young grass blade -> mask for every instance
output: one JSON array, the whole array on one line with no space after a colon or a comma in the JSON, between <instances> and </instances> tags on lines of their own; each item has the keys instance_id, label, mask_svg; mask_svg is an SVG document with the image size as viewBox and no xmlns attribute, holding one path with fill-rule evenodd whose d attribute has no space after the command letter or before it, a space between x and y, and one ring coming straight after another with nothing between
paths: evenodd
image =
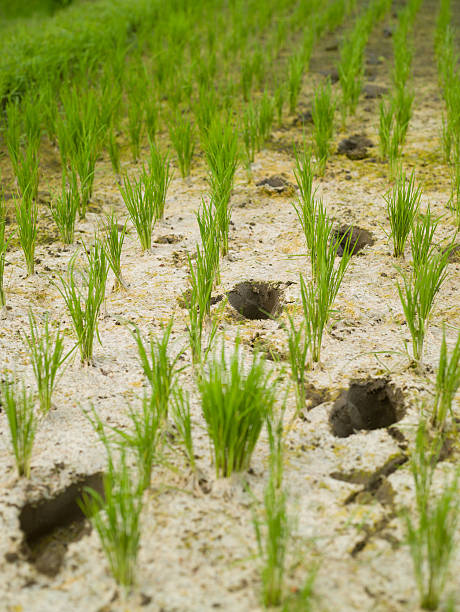
<instances>
[{"instance_id":1,"label":"young grass blade","mask_svg":"<svg viewBox=\"0 0 460 612\"><path fill-rule=\"evenodd\" d=\"M30 478L30 464L37 424L36 418L34 412L34 402L33 395L28 391L23 382L20 388L17 381L6 377L4 381L0 383L0 396L2 400L3 409L7 417L10 433L11 441L18 471L18 475Z\"/></svg>"}]
</instances>

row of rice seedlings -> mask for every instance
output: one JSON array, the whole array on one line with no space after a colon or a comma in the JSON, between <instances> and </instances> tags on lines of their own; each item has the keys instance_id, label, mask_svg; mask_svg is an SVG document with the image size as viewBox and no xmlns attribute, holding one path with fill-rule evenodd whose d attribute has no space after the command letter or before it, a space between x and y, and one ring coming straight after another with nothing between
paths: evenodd
<instances>
[{"instance_id":1,"label":"row of rice seedlings","mask_svg":"<svg viewBox=\"0 0 460 612\"><path fill-rule=\"evenodd\" d=\"M393 75L393 92L386 100L382 100L380 106L379 132L380 148L380 153L383 160L389 159L390 176L394 176L397 170L412 113L412 108L414 93L408 86L410 80L413 54L411 36L414 20L420 5L420 0L412 0L398 13L398 25L393 36L394 66Z\"/></svg>"},{"instance_id":2,"label":"row of rice seedlings","mask_svg":"<svg viewBox=\"0 0 460 612\"><path fill-rule=\"evenodd\" d=\"M415 489L415 512L406 510L403 515L407 539L420 599L420 606L426 610L437 610L440 605L457 543L460 502L460 469L455 467L452 477L445 477L441 491L434 491L433 482L434 475L439 459L443 441L441 436L437 435L432 440L429 436L426 423L421 421L417 430L415 448L412 453L410 463Z\"/></svg>"},{"instance_id":3,"label":"row of rice seedlings","mask_svg":"<svg viewBox=\"0 0 460 612\"><path fill-rule=\"evenodd\" d=\"M450 164L451 174L451 196L449 202L456 218L457 225L460 226L460 112L460 75L458 71L458 54L455 49L455 40L451 23L452 19L450 7L450 2L445 1L440 4L438 15L435 38L435 50L437 59L439 80L446 108L442 123L442 144L445 161Z\"/></svg>"},{"instance_id":4,"label":"row of rice seedlings","mask_svg":"<svg viewBox=\"0 0 460 612\"><path fill-rule=\"evenodd\" d=\"M363 14L358 18L352 31L341 46L340 53L340 60L338 66L339 80L342 92L342 102L341 106L342 114L342 122L345 126L347 116L355 113L362 87L362 83L364 71L364 50L369 36L376 22L381 19L391 6L390 0L373 0Z\"/></svg>"},{"instance_id":5,"label":"row of rice seedlings","mask_svg":"<svg viewBox=\"0 0 460 612\"><path fill-rule=\"evenodd\" d=\"M311 260L313 280L307 284L301 274L300 278L302 306L304 317L300 327L296 327L292 318L288 316L289 324L287 328L291 367L295 383L298 409L304 405L304 379L308 353L312 362L319 362L323 333L331 313L333 304L350 261L352 249L348 248L350 237L346 238L347 242L344 246L341 240L335 239L333 231L333 223L328 217L322 201L315 198L316 191L313 190L313 175L310 151L304 149L302 154L296 153L296 164L295 173L300 195L299 200L293 205L304 233L306 246ZM338 250L341 244L344 248L339 264L335 265Z\"/></svg>"},{"instance_id":6,"label":"row of rice seedlings","mask_svg":"<svg viewBox=\"0 0 460 612\"><path fill-rule=\"evenodd\" d=\"M5 117L6 122L5 129L5 139L9 155L19 192L24 196L28 195L32 200L37 198L39 178L38 151L41 138L41 119L36 101L29 94L21 103L16 99L11 99L7 105Z\"/></svg>"}]
</instances>

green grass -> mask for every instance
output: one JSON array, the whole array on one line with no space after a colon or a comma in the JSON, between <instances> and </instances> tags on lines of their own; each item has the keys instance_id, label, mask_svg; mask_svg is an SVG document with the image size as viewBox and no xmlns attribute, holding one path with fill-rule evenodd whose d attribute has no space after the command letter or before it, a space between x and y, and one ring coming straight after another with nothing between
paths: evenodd
<instances>
[{"instance_id":1,"label":"green grass","mask_svg":"<svg viewBox=\"0 0 460 612\"><path fill-rule=\"evenodd\" d=\"M17 228L17 234L24 256L26 264L27 272L29 276L33 275L35 270L35 250L38 231L38 207L36 201L31 198L30 192L27 189L24 194L15 201Z\"/></svg>"},{"instance_id":2,"label":"green grass","mask_svg":"<svg viewBox=\"0 0 460 612\"><path fill-rule=\"evenodd\" d=\"M213 461L217 477L229 477L234 472L241 472L247 470L265 420L270 416L275 400L275 384L262 359L255 354L249 368L245 369L239 343L237 343L228 361L223 344L220 354L209 360L206 370L198 381L202 410L212 447Z\"/></svg>"},{"instance_id":3,"label":"green grass","mask_svg":"<svg viewBox=\"0 0 460 612\"><path fill-rule=\"evenodd\" d=\"M34 395L27 390L24 383L20 385L17 380L4 375L4 379L0 383L0 394L3 410L6 415L9 428L11 443L16 462L17 471L19 476L30 478L30 465L35 436L37 427L37 420L34 411Z\"/></svg>"}]
</instances>

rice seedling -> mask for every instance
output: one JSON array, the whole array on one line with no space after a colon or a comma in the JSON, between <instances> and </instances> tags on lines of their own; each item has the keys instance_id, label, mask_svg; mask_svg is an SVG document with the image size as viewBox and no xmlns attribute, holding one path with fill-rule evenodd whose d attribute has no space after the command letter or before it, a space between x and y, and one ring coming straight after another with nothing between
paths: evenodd
<instances>
[{"instance_id":1,"label":"rice seedling","mask_svg":"<svg viewBox=\"0 0 460 612\"><path fill-rule=\"evenodd\" d=\"M269 139L274 118L274 106L273 99L265 93L259 102L257 110L257 133L258 149L260 150L265 142Z\"/></svg>"},{"instance_id":2,"label":"rice seedling","mask_svg":"<svg viewBox=\"0 0 460 612\"><path fill-rule=\"evenodd\" d=\"M398 283L397 287L407 324L412 340L413 359L416 364L421 363L427 323L432 310L435 298L447 276L447 269L449 250L442 253L432 253L421 268L414 270L408 276L401 271L402 284Z\"/></svg>"},{"instance_id":3,"label":"rice seedling","mask_svg":"<svg viewBox=\"0 0 460 612\"><path fill-rule=\"evenodd\" d=\"M282 123L283 110L284 106L286 97L286 87L284 83L280 83L277 87L274 94L274 102L278 124L280 127Z\"/></svg>"},{"instance_id":4,"label":"rice seedling","mask_svg":"<svg viewBox=\"0 0 460 612\"><path fill-rule=\"evenodd\" d=\"M173 393L172 412L174 423L184 445L185 453L190 466L193 472L196 472L196 462L194 450L193 436L190 405L190 398L188 392L184 392L182 388L176 387Z\"/></svg>"},{"instance_id":5,"label":"rice seedling","mask_svg":"<svg viewBox=\"0 0 460 612\"><path fill-rule=\"evenodd\" d=\"M150 338L148 344L145 343L137 326L133 325L130 329L132 335L136 343L140 360L144 374L151 388L152 396L152 402L157 404L156 410L161 420L165 422L168 416L168 402L176 384L177 377L181 369L177 367L181 353L176 354L172 360L168 355L168 347L172 329L173 322L172 318L165 328L160 339Z\"/></svg>"},{"instance_id":6,"label":"rice seedling","mask_svg":"<svg viewBox=\"0 0 460 612\"><path fill-rule=\"evenodd\" d=\"M447 416L452 411L452 403L455 395L460 385L460 333L458 334L456 343L449 357L447 349L445 334L445 328L443 328L443 335L440 352L435 389L435 397L431 421L432 426L438 428L441 432L444 428Z\"/></svg>"},{"instance_id":7,"label":"rice seedling","mask_svg":"<svg viewBox=\"0 0 460 612\"><path fill-rule=\"evenodd\" d=\"M133 450L136 456L139 475L139 486L142 491L150 487L152 469L156 458L159 452L159 444L161 437L161 432L164 425L164 416L159 408L159 403L153 392L144 392L141 411L139 411L130 406L128 412L132 427L131 432L124 429L114 428L119 437L119 442L123 448Z\"/></svg>"},{"instance_id":8,"label":"rice seedling","mask_svg":"<svg viewBox=\"0 0 460 612\"><path fill-rule=\"evenodd\" d=\"M57 123L57 133L63 166L68 166L76 169L80 183L80 217L85 219L87 206L93 190L95 167L97 158L104 135L102 127L98 122L99 115L97 98L94 90L90 89L83 97L76 85L61 90L61 95L64 117L59 117Z\"/></svg>"},{"instance_id":9,"label":"rice seedling","mask_svg":"<svg viewBox=\"0 0 460 612\"><path fill-rule=\"evenodd\" d=\"M150 90L144 100L144 109L145 123L147 135L149 142L154 142L159 128L159 105L154 92Z\"/></svg>"},{"instance_id":10,"label":"rice seedling","mask_svg":"<svg viewBox=\"0 0 460 612\"><path fill-rule=\"evenodd\" d=\"M195 147L195 136L192 123L179 115L171 122L170 121L169 130L170 137L177 155L182 179L190 175L191 162Z\"/></svg>"},{"instance_id":11,"label":"rice seedling","mask_svg":"<svg viewBox=\"0 0 460 612\"><path fill-rule=\"evenodd\" d=\"M211 202L207 203L203 198L201 209L197 212L196 216L201 238L203 253L205 257L206 263L210 270L214 270L215 276L214 281L217 285L220 281L220 260L219 237L219 229L218 220L215 208Z\"/></svg>"},{"instance_id":12,"label":"rice seedling","mask_svg":"<svg viewBox=\"0 0 460 612\"><path fill-rule=\"evenodd\" d=\"M253 512L253 523L255 531L259 555L262 561L262 570L261 574L262 584L262 601L265 608L279 606L283 601L287 554L290 540L292 536L292 531L287 511L287 496L285 491L277 487L275 476L271 472L264 494L264 516L262 520Z\"/></svg>"},{"instance_id":13,"label":"rice seedling","mask_svg":"<svg viewBox=\"0 0 460 612\"><path fill-rule=\"evenodd\" d=\"M434 474L441 447L441 439L438 435L432 442L427 433L426 424L422 421L417 429L416 444L411 459L411 469L414 481L416 504L416 513L411 513L408 509L403 515L407 540L412 560L415 577L419 593L421 607L426 610L435 610L439 607L449 572L449 568L455 548L459 516L460 504L459 485L460 471L457 467L452 477L446 478L442 490L435 495L432 487Z\"/></svg>"},{"instance_id":14,"label":"rice seedling","mask_svg":"<svg viewBox=\"0 0 460 612\"><path fill-rule=\"evenodd\" d=\"M92 362L94 341L95 335L100 340L98 329L98 318L101 306L105 296L105 288L108 269L104 248L101 242L96 238L93 248L89 251L85 249L87 264L86 268L81 272L81 277L83 289L78 286L76 268L75 270L76 255L69 261L67 280L60 276L60 286L57 287L63 298L69 311L77 338L77 344L79 348L82 363L90 364Z\"/></svg>"},{"instance_id":15,"label":"rice seedling","mask_svg":"<svg viewBox=\"0 0 460 612\"><path fill-rule=\"evenodd\" d=\"M354 114L361 93L364 70L363 54L368 35L362 19L357 21L353 31L343 44L340 51L340 60L338 66L339 80L342 91L342 124L345 125L348 114Z\"/></svg>"},{"instance_id":16,"label":"rice seedling","mask_svg":"<svg viewBox=\"0 0 460 612\"><path fill-rule=\"evenodd\" d=\"M412 56L413 54L411 46L408 42L408 27L403 20L400 20L393 37L394 67L393 80L396 88L400 89L404 88L411 75Z\"/></svg>"},{"instance_id":17,"label":"rice seedling","mask_svg":"<svg viewBox=\"0 0 460 612\"><path fill-rule=\"evenodd\" d=\"M64 244L72 244L74 240L76 218L80 204L80 198L78 188L77 175L74 169L70 170L69 183L67 187L67 171L63 169L61 193L52 200L51 207L51 214L58 228L61 239Z\"/></svg>"},{"instance_id":18,"label":"rice seedling","mask_svg":"<svg viewBox=\"0 0 460 612\"><path fill-rule=\"evenodd\" d=\"M414 92L406 87L398 88L395 96L394 103L396 122L399 128L399 143L401 147L404 144L409 124L412 114L412 105L414 97Z\"/></svg>"},{"instance_id":19,"label":"rice seedling","mask_svg":"<svg viewBox=\"0 0 460 612\"><path fill-rule=\"evenodd\" d=\"M30 357L37 385L40 408L43 415L47 414L51 407L52 397L57 379L57 374L60 367L70 354L70 352L63 356L64 348L64 340L58 327L55 334L51 333L48 316L45 315L42 329L41 330L31 310L29 310L29 334L24 334L23 339L24 343L28 346L30 353Z\"/></svg>"},{"instance_id":20,"label":"rice seedling","mask_svg":"<svg viewBox=\"0 0 460 612\"><path fill-rule=\"evenodd\" d=\"M153 199L156 218L161 220L164 216L165 204L168 187L172 179L172 174L170 168L170 163L167 154L162 155L154 143L150 142L150 155L149 162L150 184L153 191Z\"/></svg>"},{"instance_id":21,"label":"rice seedling","mask_svg":"<svg viewBox=\"0 0 460 612\"><path fill-rule=\"evenodd\" d=\"M216 277L216 273L215 262L206 251L206 247L201 248L198 244L194 266L190 255L188 256L190 289L187 293L187 306L189 317L187 328L192 355L193 363L200 364L203 359L207 357L217 330L217 325L215 321L210 321L210 328L207 346L203 349L203 335L205 322L210 319L211 296Z\"/></svg>"},{"instance_id":22,"label":"rice seedling","mask_svg":"<svg viewBox=\"0 0 460 612\"><path fill-rule=\"evenodd\" d=\"M127 209L129 215L138 235L142 250L145 251L151 248L152 234L157 216L157 208L154 197L153 179L144 169L138 179L132 179L127 175L123 176L122 184L119 185L119 189Z\"/></svg>"},{"instance_id":23,"label":"rice seedling","mask_svg":"<svg viewBox=\"0 0 460 612\"><path fill-rule=\"evenodd\" d=\"M315 153L318 164L318 171L320 175L324 174L325 169L330 150L333 133L334 125L335 101L333 99L329 80L324 86L320 85L316 90L313 103L312 112L314 127L314 131Z\"/></svg>"},{"instance_id":24,"label":"rice seedling","mask_svg":"<svg viewBox=\"0 0 460 612\"><path fill-rule=\"evenodd\" d=\"M209 127L204 146L209 169L209 179L211 190L211 198L216 210L222 255L226 255L228 251L228 241L231 213L229 206L229 202L233 185L234 177L238 163L238 142L236 134L228 122L214 121Z\"/></svg>"},{"instance_id":25,"label":"rice seedling","mask_svg":"<svg viewBox=\"0 0 460 612\"><path fill-rule=\"evenodd\" d=\"M405 172L401 172L397 178L393 189L387 193L384 197L387 204L387 212L389 219L391 231L390 235L393 241L393 253L394 257L403 257L406 243L419 207L421 196L421 186L416 186L415 181L415 175L413 171L407 181Z\"/></svg>"},{"instance_id":26,"label":"rice seedling","mask_svg":"<svg viewBox=\"0 0 460 612\"><path fill-rule=\"evenodd\" d=\"M34 274L34 259L36 242L38 231L38 207L35 200L31 199L31 193L27 189L24 194L15 200L16 218L18 227L17 229L19 241L25 257L27 272L29 276Z\"/></svg>"},{"instance_id":27,"label":"rice seedling","mask_svg":"<svg viewBox=\"0 0 460 612\"><path fill-rule=\"evenodd\" d=\"M390 97L386 103L383 99L380 103L379 128L379 143L381 160L385 160L389 156L390 150L390 144L393 131L394 112L393 109L393 101Z\"/></svg>"},{"instance_id":28,"label":"rice seedling","mask_svg":"<svg viewBox=\"0 0 460 612\"><path fill-rule=\"evenodd\" d=\"M254 162L255 154L258 149L258 125L256 112L253 104L249 103L246 108L243 117L242 137L245 151L247 168L250 168L250 165Z\"/></svg>"},{"instance_id":29,"label":"rice seedling","mask_svg":"<svg viewBox=\"0 0 460 612\"><path fill-rule=\"evenodd\" d=\"M2 400L2 407L6 415L8 423L13 451L15 458L18 475L30 478L30 465L37 424L34 409L34 400L33 395L28 391L23 383L19 387L19 383L16 379L11 379L5 376L5 380L0 381L0 396Z\"/></svg>"},{"instance_id":30,"label":"rice seedling","mask_svg":"<svg viewBox=\"0 0 460 612\"><path fill-rule=\"evenodd\" d=\"M208 363L207 371L198 379L198 386L201 396L202 411L207 425L208 434L212 445L213 461L217 477L229 477L235 472L242 472L249 468L251 458L264 423L271 413L275 400L275 384L261 357L254 355L249 369L245 371L238 341L228 364L223 344L219 358L215 356Z\"/></svg>"},{"instance_id":31,"label":"rice seedling","mask_svg":"<svg viewBox=\"0 0 460 612\"><path fill-rule=\"evenodd\" d=\"M113 171L118 178L121 170L120 157L120 149L116 137L115 129L113 124L108 131L107 143L109 155Z\"/></svg>"},{"instance_id":32,"label":"rice seedling","mask_svg":"<svg viewBox=\"0 0 460 612\"><path fill-rule=\"evenodd\" d=\"M104 477L104 491L102 495L93 489L86 487L80 503L82 510L91 522L98 535L112 574L116 582L127 591L131 589L135 582L137 560L140 541L140 516L142 509L142 490L137 483L133 481L127 463L126 454L122 451L118 467L109 459L107 472Z\"/></svg>"},{"instance_id":33,"label":"rice seedling","mask_svg":"<svg viewBox=\"0 0 460 612\"><path fill-rule=\"evenodd\" d=\"M144 110L141 97L140 99L136 91L129 96L129 99L127 109L127 126L130 139L130 143L132 158L135 163L138 160L140 155L140 148L143 130Z\"/></svg>"},{"instance_id":34,"label":"rice seedling","mask_svg":"<svg viewBox=\"0 0 460 612\"><path fill-rule=\"evenodd\" d=\"M426 211L418 221L413 224L410 241L412 257L412 263L415 275L418 275L433 253L435 246L433 242L434 234L441 218L433 217L429 204Z\"/></svg>"},{"instance_id":35,"label":"rice seedling","mask_svg":"<svg viewBox=\"0 0 460 612\"><path fill-rule=\"evenodd\" d=\"M288 346L288 353L291 375L293 381L295 386L297 412L299 412L305 407L306 397L306 390L305 386L306 380L306 371L308 364L308 357L311 351L311 345L310 326L303 319L298 327L296 326L293 315L288 314L288 323L284 328L287 334Z\"/></svg>"},{"instance_id":36,"label":"rice seedling","mask_svg":"<svg viewBox=\"0 0 460 612\"><path fill-rule=\"evenodd\" d=\"M455 144L454 149L453 162L451 168L451 194L449 204L455 216L457 227L460 228L460 135Z\"/></svg>"},{"instance_id":37,"label":"rice seedling","mask_svg":"<svg viewBox=\"0 0 460 612\"><path fill-rule=\"evenodd\" d=\"M105 219L105 224L104 233L102 237L102 243L107 261L115 276L118 287L122 287L123 289L127 290L129 286L124 279L121 268L121 257L126 231L126 222L120 229L117 218L112 210L111 215L107 215Z\"/></svg>"},{"instance_id":38,"label":"rice seedling","mask_svg":"<svg viewBox=\"0 0 460 612\"><path fill-rule=\"evenodd\" d=\"M254 71L252 60L253 59L249 57L245 57L241 65L241 88L243 96L244 101L246 102L249 100L252 88L253 81Z\"/></svg>"},{"instance_id":39,"label":"rice seedling","mask_svg":"<svg viewBox=\"0 0 460 612\"><path fill-rule=\"evenodd\" d=\"M4 278L5 258L9 242L11 238L11 234L7 239L5 235L6 221L6 208L2 190L0 189L0 309L4 308L6 304L6 299L4 287Z\"/></svg>"},{"instance_id":40,"label":"rice seedling","mask_svg":"<svg viewBox=\"0 0 460 612\"><path fill-rule=\"evenodd\" d=\"M290 114L294 114L297 106L298 97L301 89L304 67L303 57L300 55L294 55L289 59L288 74L289 105Z\"/></svg>"}]
</instances>

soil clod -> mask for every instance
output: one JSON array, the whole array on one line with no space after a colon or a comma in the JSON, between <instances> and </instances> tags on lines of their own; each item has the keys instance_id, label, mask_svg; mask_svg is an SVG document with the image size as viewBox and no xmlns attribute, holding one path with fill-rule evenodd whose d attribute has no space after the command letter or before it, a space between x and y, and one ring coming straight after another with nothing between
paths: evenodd
<instances>
[{"instance_id":1,"label":"soil clod","mask_svg":"<svg viewBox=\"0 0 460 612\"><path fill-rule=\"evenodd\" d=\"M338 257L342 257L345 252L355 255L367 246L372 246L375 241L372 235L368 230L356 226L344 225L333 231L333 238L340 242L337 252Z\"/></svg>"},{"instance_id":2,"label":"soil clod","mask_svg":"<svg viewBox=\"0 0 460 612\"><path fill-rule=\"evenodd\" d=\"M347 437L361 430L371 430L388 427L402 418L403 414L402 404L394 390L385 379L371 379L366 381L352 382L349 388L340 395L334 404L329 417L332 430L337 437Z\"/></svg>"},{"instance_id":3,"label":"soil clod","mask_svg":"<svg viewBox=\"0 0 460 612\"><path fill-rule=\"evenodd\" d=\"M19 516L20 527L24 534L23 545L23 551L28 561L34 564L38 572L51 576L57 575L62 565L68 544L79 540L90 532L90 528L78 503L85 487L89 487L103 495L103 473L99 472L88 476L82 476L65 489L53 497L24 505Z\"/></svg>"},{"instance_id":4,"label":"soil clod","mask_svg":"<svg viewBox=\"0 0 460 612\"><path fill-rule=\"evenodd\" d=\"M388 93L388 88L383 86L378 85L373 83L369 83L364 86L363 90L366 99L373 99L381 97Z\"/></svg>"},{"instance_id":5,"label":"soil clod","mask_svg":"<svg viewBox=\"0 0 460 612\"><path fill-rule=\"evenodd\" d=\"M243 317L252 320L267 319L278 316L282 308L282 290L279 283L275 282L253 281L244 281L239 283L231 290L227 294L228 300L231 306Z\"/></svg>"},{"instance_id":6,"label":"soil clod","mask_svg":"<svg viewBox=\"0 0 460 612\"><path fill-rule=\"evenodd\" d=\"M337 153L346 155L350 160L361 160L369 157L368 148L372 147L374 146L373 142L364 135L355 134L342 140L338 146Z\"/></svg>"},{"instance_id":7,"label":"soil clod","mask_svg":"<svg viewBox=\"0 0 460 612\"><path fill-rule=\"evenodd\" d=\"M256 183L256 187L263 187L265 191L271 195L276 195L288 193L293 195L294 189L293 185L288 182L283 176L279 175L273 175L262 180Z\"/></svg>"}]
</instances>

